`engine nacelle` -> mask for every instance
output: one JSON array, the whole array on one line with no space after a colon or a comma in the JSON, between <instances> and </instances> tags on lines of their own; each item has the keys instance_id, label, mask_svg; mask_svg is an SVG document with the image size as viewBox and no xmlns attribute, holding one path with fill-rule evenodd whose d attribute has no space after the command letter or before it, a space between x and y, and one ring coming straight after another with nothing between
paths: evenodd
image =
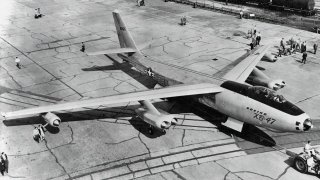
<instances>
[{"instance_id":1,"label":"engine nacelle","mask_svg":"<svg viewBox=\"0 0 320 180\"><path fill-rule=\"evenodd\" d=\"M42 116L46 122L50 125L54 127L59 127L60 123L61 123L61 119L56 115L53 113L49 112L47 113L42 115Z\"/></svg>"},{"instance_id":2,"label":"engine nacelle","mask_svg":"<svg viewBox=\"0 0 320 180\"><path fill-rule=\"evenodd\" d=\"M147 123L156 128L161 130L168 129L172 124L176 124L177 123L177 119L172 115L167 115L160 113L158 114L146 109L142 107L135 110L135 111L140 118Z\"/></svg>"},{"instance_id":3,"label":"engine nacelle","mask_svg":"<svg viewBox=\"0 0 320 180\"><path fill-rule=\"evenodd\" d=\"M282 80L280 79L276 79L278 80L272 80L268 82L268 88L275 90L278 90L284 87L285 87L286 83Z\"/></svg>"},{"instance_id":4,"label":"engine nacelle","mask_svg":"<svg viewBox=\"0 0 320 180\"><path fill-rule=\"evenodd\" d=\"M283 80L279 79L273 80L266 75L262 72L256 68L254 68L252 72L247 79L246 82L254 86L262 86L267 87L274 90L278 90L284 87L285 87L286 83Z\"/></svg>"}]
</instances>

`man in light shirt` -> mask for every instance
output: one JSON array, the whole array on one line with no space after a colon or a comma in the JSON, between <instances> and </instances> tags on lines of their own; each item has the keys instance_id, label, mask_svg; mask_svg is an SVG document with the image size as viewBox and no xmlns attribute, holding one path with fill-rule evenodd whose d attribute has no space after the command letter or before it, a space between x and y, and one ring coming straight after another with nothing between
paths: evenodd
<instances>
[{"instance_id":1,"label":"man in light shirt","mask_svg":"<svg viewBox=\"0 0 320 180\"><path fill-rule=\"evenodd\" d=\"M20 69L21 69L20 62L21 61L17 56L15 59L16 66Z\"/></svg>"},{"instance_id":2,"label":"man in light shirt","mask_svg":"<svg viewBox=\"0 0 320 180\"><path fill-rule=\"evenodd\" d=\"M312 148L311 143L309 140L305 145L304 150L304 152L308 153L308 154L310 157L313 153L314 155L314 152Z\"/></svg>"}]
</instances>

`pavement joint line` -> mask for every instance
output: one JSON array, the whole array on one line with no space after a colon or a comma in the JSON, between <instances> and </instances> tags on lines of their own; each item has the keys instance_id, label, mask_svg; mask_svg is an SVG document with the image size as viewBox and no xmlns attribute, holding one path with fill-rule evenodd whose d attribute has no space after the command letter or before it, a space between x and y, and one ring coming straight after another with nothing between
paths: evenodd
<instances>
[{"instance_id":1,"label":"pavement joint line","mask_svg":"<svg viewBox=\"0 0 320 180\"><path fill-rule=\"evenodd\" d=\"M152 160L174 155L179 154L185 153L187 152L191 152L195 150L207 149L210 148L215 147L220 145L221 146L232 144L235 144L233 143L223 143L225 144L220 144L211 146L195 148L190 150L187 150L179 152L168 154L152 157L141 159L135 161L131 161L128 163L124 163L121 165L117 165L96 171L90 172L91 173L96 173L109 170L112 169L128 165L141 162L146 162ZM216 153L214 154L201 156L189 159L178 161L179 162L177 163L196 159L203 158L225 154L237 152L243 152L243 150L239 149L237 150L235 150L222 153ZM164 165L168 165L176 163L178 162L172 162L170 163L165 163L162 165L149 167L148 163L147 166L149 169L152 168L156 168L160 167ZM73 178L81 177L86 175L89 173L86 173L83 175L74 176ZM146 168L141 170L135 171L136 172L146 170ZM131 158L126 158L129 159Z\"/></svg>"},{"instance_id":2,"label":"pavement joint line","mask_svg":"<svg viewBox=\"0 0 320 180\"><path fill-rule=\"evenodd\" d=\"M69 178L71 178L70 174L66 171L65 167L60 163L57 157L52 151L53 150L49 148L48 145L47 140L45 140L45 145L50 154L54 157L57 164L62 168L65 173L64 175L68 175Z\"/></svg>"},{"instance_id":3,"label":"pavement joint line","mask_svg":"<svg viewBox=\"0 0 320 180\"><path fill-rule=\"evenodd\" d=\"M18 51L23 55L26 57L39 67L45 71L53 77L54 77L63 84L72 90L81 97L83 97L82 95L70 86L65 83L60 79L55 76L47 70L44 68L38 63L31 58L25 53L20 50L16 47L14 46L9 42L2 37L0 35L0 38L8 44L12 46L12 47Z\"/></svg>"},{"instance_id":4,"label":"pavement joint line","mask_svg":"<svg viewBox=\"0 0 320 180\"><path fill-rule=\"evenodd\" d=\"M228 172L233 174L239 178L239 179L244 180L244 179L239 176L228 169L220 164L218 161L214 161L215 163L224 169Z\"/></svg>"},{"instance_id":5,"label":"pavement joint line","mask_svg":"<svg viewBox=\"0 0 320 180\"><path fill-rule=\"evenodd\" d=\"M142 162L144 161L145 162L149 160L151 160L166 156L170 156L172 155L179 154L180 152L175 152L170 154L162 155L151 157L146 157L143 159L136 160L134 161L130 161L130 163L122 163L125 164L132 164ZM193 150L196 150L210 148L215 147L211 145L206 147L194 148L195 149L180 151L182 152L180 153L189 152ZM143 153L145 154L142 154L135 156L122 159L120 160L129 160L135 157L143 156L144 155L148 155L148 153ZM94 166L94 167L101 166L102 166L116 162L120 161L118 160L116 161L114 161ZM113 167L109 167L101 170L97 170L96 172L98 172L110 169ZM225 143L223 144L218 144L214 146L224 145L228 145L233 143ZM119 165L118 165L116 165L112 168L119 167ZM227 140L231 138L226 139ZM187 146L192 146L190 145L189 145ZM219 141L218 139L217 141ZM213 140L212 142L214 142ZM186 147L185 145L184 147ZM77 177L76 175L75 177ZM148 167L148 164L147 165Z\"/></svg>"},{"instance_id":6,"label":"pavement joint line","mask_svg":"<svg viewBox=\"0 0 320 180\"><path fill-rule=\"evenodd\" d=\"M145 54L148 58L148 60L161 64L178 69L189 72L202 76L208 77L213 79L214 80L221 82L222 81L226 81L226 79L225 79L211 75L210 74L202 73L198 71L193 70L191 69L176 65L163 62L155 60L158 58L156 58Z\"/></svg>"},{"instance_id":7,"label":"pavement joint line","mask_svg":"<svg viewBox=\"0 0 320 180\"><path fill-rule=\"evenodd\" d=\"M26 52L28 54L32 53L37 52L48 50L55 49L63 47L67 47L80 44L82 43L70 43L66 45L63 45L52 47L40 49ZM99 39L92 39L85 41L83 41L84 43L96 41L107 39L110 37L102 37ZM45 43L45 44L49 44L53 42L47 42L49 43ZM59 40L62 41L69 41L67 40ZM82 37L76 37L79 38L84 38ZM74 38L69 38L72 39L76 39ZM85 35L84 37L86 37ZM59 51L58 53L60 53Z\"/></svg>"},{"instance_id":8,"label":"pavement joint line","mask_svg":"<svg viewBox=\"0 0 320 180\"><path fill-rule=\"evenodd\" d=\"M203 25L192 22L192 23L189 22L188 24L192 26L188 29L198 30L199 26L203 27L203 29L205 29ZM148 8L159 11L165 12L173 15L177 17L179 17L179 15L166 11L158 9L151 7L148 6ZM231 39L229 39L229 40L243 44L248 44L246 43L245 43ZM216 36L221 38L224 39L226 39L222 36L218 36L220 35L215 34ZM170 19L167 20L176 21L172 19L174 19L174 18ZM220 14L219 11L218 13ZM228 13L227 15L229 15ZM193 25L193 29L192 27Z\"/></svg>"},{"instance_id":9,"label":"pavement joint line","mask_svg":"<svg viewBox=\"0 0 320 180\"><path fill-rule=\"evenodd\" d=\"M55 102L43 99L34 98L26 96L24 96L20 95L22 96L18 95L16 96L23 97L29 99L40 101L44 102L53 103L57 103ZM19 102L23 104L29 104L27 105L37 106L34 104L29 103L16 100L1 96L0 97L1 98L11 101L18 102Z\"/></svg>"},{"instance_id":10,"label":"pavement joint line","mask_svg":"<svg viewBox=\"0 0 320 180\"><path fill-rule=\"evenodd\" d=\"M236 152L243 152L243 150L239 149L240 150L229 151L224 153L220 153L209 155L204 156L196 158L188 159L183 160L174 162L166 163L165 163L162 165L154 166L150 168L146 168L135 171L122 174L116 176L108 177L111 178L115 178L131 174L135 174L133 173L144 171L150 169L148 170L157 169L163 167L172 166L173 168L174 170L174 166L173 165L176 163L186 162L192 160L196 160L200 158L212 157L221 155L226 154L228 154ZM151 174L156 174L164 171L158 171L160 172L152 173L151 171ZM228 159L226 158L221 158L224 159ZM233 157L229 157L227 158L231 158ZM75 177L74 177L72 178L77 178ZM199 163L198 160L197 162ZM210 162L212 162L211 160ZM166 169L165 171L167 171ZM80 177L82 177L81 175Z\"/></svg>"}]
</instances>

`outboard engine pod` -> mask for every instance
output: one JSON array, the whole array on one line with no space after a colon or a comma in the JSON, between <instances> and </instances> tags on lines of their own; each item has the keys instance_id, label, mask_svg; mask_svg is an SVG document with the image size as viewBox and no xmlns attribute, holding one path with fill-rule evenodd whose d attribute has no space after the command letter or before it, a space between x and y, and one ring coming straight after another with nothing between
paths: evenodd
<instances>
[{"instance_id":1,"label":"outboard engine pod","mask_svg":"<svg viewBox=\"0 0 320 180\"><path fill-rule=\"evenodd\" d=\"M61 119L56 115L53 113L49 112L43 115L42 116L47 123L54 127L59 127L60 123L61 123Z\"/></svg>"}]
</instances>

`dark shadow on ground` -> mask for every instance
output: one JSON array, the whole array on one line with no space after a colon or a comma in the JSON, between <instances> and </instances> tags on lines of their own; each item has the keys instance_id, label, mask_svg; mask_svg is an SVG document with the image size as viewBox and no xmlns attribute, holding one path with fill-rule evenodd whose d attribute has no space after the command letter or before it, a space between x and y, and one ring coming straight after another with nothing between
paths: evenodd
<instances>
[{"instance_id":1,"label":"dark shadow on ground","mask_svg":"<svg viewBox=\"0 0 320 180\"><path fill-rule=\"evenodd\" d=\"M263 71L265 70L266 69L260 66L256 66L256 68L262 71Z\"/></svg>"},{"instance_id":2,"label":"dark shadow on ground","mask_svg":"<svg viewBox=\"0 0 320 180\"><path fill-rule=\"evenodd\" d=\"M113 65L105 66L95 66L88 68L84 68L81 70L86 71L99 71L116 70L120 70L122 71L142 84L149 89L150 89L154 88L157 83L157 81L156 81L150 77L143 74L138 71L133 69L133 68L129 63L125 61L121 63L120 63L109 55L104 55L107 56L113 63Z\"/></svg>"},{"instance_id":3,"label":"dark shadow on ground","mask_svg":"<svg viewBox=\"0 0 320 180\"><path fill-rule=\"evenodd\" d=\"M166 134L166 132L164 131L159 130L155 128L153 128L153 134L150 134L149 131L149 124L143 121L138 117L133 117L133 118L129 120L129 123L138 131L147 137L152 139L155 138L159 137Z\"/></svg>"}]
</instances>

